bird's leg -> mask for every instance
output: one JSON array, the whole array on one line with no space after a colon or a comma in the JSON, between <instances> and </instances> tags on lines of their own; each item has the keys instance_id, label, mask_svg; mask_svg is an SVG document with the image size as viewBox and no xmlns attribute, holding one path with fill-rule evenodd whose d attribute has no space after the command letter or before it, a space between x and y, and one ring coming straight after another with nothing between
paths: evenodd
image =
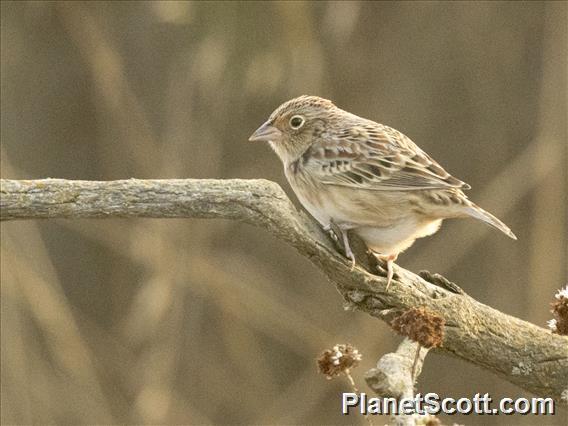
<instances>
[{"instance_id":1,"label":"bird's leg","mask_svg":"<svg viewBox=\"0 0 568 426\"><path fill-rule=\"evenodd\" d=\"M344 251L346 257L352 261L351 270L355 268L356 261L355 257L350 247L347 231L349 230L344 230L332 220L331 220L329 225L323 227L324 231L331 231L335 234L337 238L341 237L343 247Z\"/></svg>"},{"instance_id":2,"label":"bird's leg","mask_svg":"<svg viewBox=\"0 0 568 426\"><path fill-rule=\"evenodd\" d=\"M393 266L394 262L397 258L398 254L384 255L380 255L376 254L377 257L381 260L385 262L386 262L387 270L387 280L386 291L388 291L390 285L394 274Z\"/></svg>"},{"instance_id":3,"label":"bird's leg","mask_svg":"<svg viewBox=\"0 0 568 426\"><path fill-rule=\"evenodd\" d=\"M341 231L342 235L344 248L346 257L350 259L352 262L351 266L351 270L353 270L355 266L356 262L355 256L354 255L350 247L347 231Z\"/></svg>"}]
</instances>

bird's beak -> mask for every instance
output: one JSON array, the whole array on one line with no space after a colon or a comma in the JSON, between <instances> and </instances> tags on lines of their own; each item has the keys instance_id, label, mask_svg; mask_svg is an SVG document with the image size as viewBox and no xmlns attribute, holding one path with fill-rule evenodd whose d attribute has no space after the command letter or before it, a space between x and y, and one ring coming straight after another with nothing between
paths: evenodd
<instances>
[{"instance_id":1,"label":"bird's beak","mask_svg":"<svg viewBox=\"0 0 568 426\"><path fill-rule=\"evenodd\" d=\"M282 136L282 132L275 127L268 121L267 121L254 132L249 139L250 142L255 142L259 141L266 142L275 142L279 140Z\"/></svg>"}]
</instances>

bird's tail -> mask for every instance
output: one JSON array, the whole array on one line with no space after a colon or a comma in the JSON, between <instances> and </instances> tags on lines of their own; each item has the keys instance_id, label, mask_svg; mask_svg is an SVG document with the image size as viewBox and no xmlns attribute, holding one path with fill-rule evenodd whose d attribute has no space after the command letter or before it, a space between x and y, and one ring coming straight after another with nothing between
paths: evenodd
<instances>
[{"instance_id":1,"label":"bird's tail","mask_svg":"<svg viewBox=\"0 0 568 426\"><path fill-rule=\"evenodd\" d=\"M466 209L466 214L474 218L478 219L495 228L501 231L511 238L517 241L517 238L510 228L506 225L499 219L475 204L471 203Z\"/></svg>"}]
</instances>

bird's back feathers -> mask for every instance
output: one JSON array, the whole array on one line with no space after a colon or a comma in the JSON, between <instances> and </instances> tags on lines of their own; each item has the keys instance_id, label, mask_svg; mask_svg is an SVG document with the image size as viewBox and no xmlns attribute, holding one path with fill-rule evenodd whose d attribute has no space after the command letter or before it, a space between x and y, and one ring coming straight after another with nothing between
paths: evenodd
<instances>
[{"instance_id":1,"label":"bird's back feathers","mask_svg":"<svg viewBox=\"0 0 568 426\"><path fill-rule=\"evenodd\" d=\"M360 122L336 132L332 129L309 146L299 160L324 184L351 187L358 189L381 191L409 191L431 189L445 189L450 188L469 189L469 185L452 176L401 132L386 126L359 118Z\"/></svg>"}]
</instances>

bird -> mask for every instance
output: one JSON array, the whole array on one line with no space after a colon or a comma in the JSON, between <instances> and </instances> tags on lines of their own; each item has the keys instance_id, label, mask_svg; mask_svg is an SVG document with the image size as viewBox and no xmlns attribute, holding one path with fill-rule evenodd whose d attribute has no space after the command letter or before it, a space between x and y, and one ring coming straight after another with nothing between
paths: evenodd
<instances>
[{"instance_id":1,"label":"bird","mask_svg":"<svg viewBox=\"0 0 568 426\"><path fill-rule=\"evenodd\" d=\"M471 217L482 221L516 240L515 234L503 222L468 199L463 191L471 188L468 184L452 176L408 137L398 130L340 109L332 101L316 96L303 95L285 102L275 109L266 121L248 139L252 142L268 142L283 164L285 176L302 206L328 231L338 229L346 256L355 267L355 257L349 245L348 232L353 232L361 238L375 257L386 264L387 279L386 290L390 287L393 276L393 265L399 255L413 244L416 239L432 235L438 231L444 219Z\"/></svg>"}]
</instances>

